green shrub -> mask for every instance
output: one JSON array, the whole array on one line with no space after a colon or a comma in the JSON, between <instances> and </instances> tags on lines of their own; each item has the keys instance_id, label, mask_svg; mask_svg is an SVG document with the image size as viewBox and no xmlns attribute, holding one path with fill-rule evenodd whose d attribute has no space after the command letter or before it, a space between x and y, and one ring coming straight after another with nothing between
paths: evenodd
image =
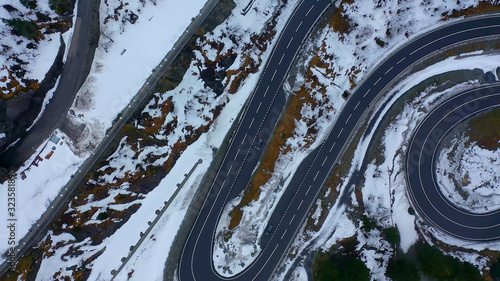
<instances>
[{"instance_id":1,"label":"green shrub","mask_svg":"<svg viewBox=\"0 0 500 281\"><path fill-rule=\"evenodd\" d=\"M498 259L496 263L495 261L494 265L493 263L490 269L490 274L494 281L500 281L500 259Z\"/></svg>"},{"instance_id":2,"label":"green shrub","mask_svg":"<svg viewBox=\"0 0 500 281\"><path fill-rule=\"evenodd\" d=\"M316 280L319 281L325 281L330 280L334 281L336 280L340 280L340 272L338 267L332 259L326 259L322 264L316 276Z\"/></svg>"},{"instance_id":3,"label":"green shrub","mask_svg":"<svg viewBox=\"0 0 500 281\"><path fill-rule=\"evenodd\" d=\"M394 281L420 281L420 275L415 265L416 264L411 263L405 259L398 259L396 260L391 260L388 265L386 275Z\"/></svg>"},{"instance_id":4,"label":"green shrub","mask_svg":"<svg viewBox=\"0 0 500 281\"><path fill-rule=\"evenodd\" d=\"M422 245L417 248L417 257L422 271L426 276L433 277L439 280L468 281L478 281L483 280L478 269L471 264L466 262L462 262L455 258L444 254L437 248L429 245Z\"/></svg>"},{"instance_id":5,"label":"green shrub","mask_svg":"<svg viewBox=\"0 0 500 281\"><path fill-rule=\"evenodd\" d=\"M67 1L65 0L49 0L49 4L50 8L60 15L64 15L68 10L69 9L69 5Z\"/></svg>"},{"instance_id":6,"label":"green shrub","mask_svg":"<svg viewBox=\"0 0 500 281\"><path fill-rule=\"evenodd\" d=\"M98 214L97 219L102 221L108 218L109 216L110 215L106 212L102 212Z\"/></svg>"},{"instance_id":7,"label":"green shrub","mask_svg":"<svg viewBox=\"0 0 500 281\"><path fill-rule=\"evenodd\" d=\"M400 241L401 241L400 234L397 227L391 227L385 230L385 232L386 238L388 242L395 246L399 245Z\"/></svg>"},{"instance_id":8,"label":"green shrub","mask_svg":"<svg viewBox=\"0 0 500 281\"><path fill-rule=\"evenodd\" d=\"M13 19L10 19L6 20L7 25L12 28L13 28L13 31L16 35L23 36L29 39L35 39L38 35L39 31L38 27L34 22L30 21L25 21L21 19L17 18Z\"/></svg>"},{"instance_id":9,"label":"green shrub","mask_svg":"<svg viewBox=\"0 0 500 281\"><path fill-rule=\"evenodd\" d=\"M35 0L20 0L20 3L27 8L32 9L33 9L37 8L37 4Z\"/></svg>"},{"instance_id":10,"label":"green shrub","mask_svg":"<svg viewBox=\"0 0 500 281\"><path fill-rule=\"evenodd\" d=\"M365 215L362 216L362 221L366 232L369 232L377 226L375 221L371 219L370 219Z\"/></svg>"},{"instance_id":11,"label":"green shrub","mask_svg":"<svg viewBox=\"0 0 500 281\"><path fill-rule=\"evenodd\" d=\"M369 270L364 263L360 260L352 257L342 258L336 258L332 257L323 262L316 275L316 280L319 281L370 281L370 274Z\"/></svg>"}]
</instances>

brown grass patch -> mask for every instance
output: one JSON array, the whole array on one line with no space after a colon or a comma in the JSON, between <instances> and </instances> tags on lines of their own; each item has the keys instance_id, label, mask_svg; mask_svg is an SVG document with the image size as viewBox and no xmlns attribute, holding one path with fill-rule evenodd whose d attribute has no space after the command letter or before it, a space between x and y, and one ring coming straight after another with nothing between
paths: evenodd
<instances>
[{"instance_id":1,"label":"brown grass patch","mask_svg":"<svg viewBox=\"0 0 500 281\"><path fill-rule=\"evenodd\" d=\"M347 34L352 30L353 26L351 25L350 20L347 16L342 14L346 11L345 10L344 6L350 4L351 4L355 1L353 0L346 0L348 1L344 1L340 4L338 9L334 16L329 20L329 24L333 29L333 30L341 35L341 40L343 40L344 36L344 34Z\"/></svg>"},{"instance_id":2,"label":"brown grass patch","mask_svg":"<svg viewBox=\"0 0 500 281\"><path fill-rule=\"evenodd\" d=\"M453 10L449 15L444 13L442 14L443 18L442 20L446 20L454 18L458 18L464 16L466 17L469 16L477 14L493 12L500 11L500 5L498 1L496 4L491 1L480 1L476 7L471 7L461 10Z\"/></svg>"},{"instance_id":3,"label":"brown grass patch","mask_svg":"<svg viewBox=\"0 0 500 281\"><path fill-rule=\"evenodd\" d=\"M4 99L9 99L14 97L22 92L27 92L30 90L37 91L40 85L37 80L29 80L25 79L23 82L27 85L23 86L16 77L13 71L7 69L9 76L1 78L3 82L8 81L7 87L1 87L0 92L2 93L1 98Z\"/></svg>"},{"instance_id":4,"label":"brown grass patch","mask_svg":"<svg viewBox=\"0 0 500 281\"><path fill-rule=\"evenodd\" d=\"M480 116L476 117L472 119L468 122L469 130L467 130L467 136L469 136L469 142L476 142L482 148L494 151L500 148L500 130L497 129L500 128L500 109L497 108L486 113Z\"/></svg>"},{"instance_id":5,"label":"brown grass patch","mask_svg":"<svg viewBox=\"0 0 500 281\"><path fill-rule=\"evenodd\" d=\"M309 65L309 69L305 75L306 81L295 95L291 96L288 106L285 113L277 125L261 163L245 192L240 203L231 211L231 219L229 225L229 230L233 229L240 224L243 214L243 207L248 206L250 203L259 199L261 191L260 187L267 183L270 179L275 170L276 162L281 154L285 155L293 150L287 143L287 139L292 136L296 128L296 121L302 119L301 109L306 105L310 105L313 109L319 106L318 101L313 98L313 92L320 92L324 97L323 102L327 104L328 98L326 95L326 86L319 83L319 79L315 76L311 70L313 68L319 68L326 73L326 76L333 79L335 76L328 64L324 63L323 57L318 53L311 61ZM308 148L312 144L317 133L315 126L315 120L308 120L308 136L304 148ZM320 53L324 53L325 49L325 43L322 44Z\"/></svg>"}]
</instances>

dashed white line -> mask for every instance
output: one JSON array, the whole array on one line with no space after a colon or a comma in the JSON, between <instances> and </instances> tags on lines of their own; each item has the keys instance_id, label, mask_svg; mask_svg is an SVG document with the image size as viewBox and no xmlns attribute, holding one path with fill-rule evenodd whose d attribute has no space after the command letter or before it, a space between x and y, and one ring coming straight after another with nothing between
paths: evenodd
<instances>
[{"instance_id":1,"label":"dashed white line","mask_svg":"<svg viewBox=\"0 0 500 281\"><path fill-rule=\"evenodd\" d=\"M343 127L339 133L337 138L339 138L343 131Z\"/></svg>"},{"instance_id":2,"label":"dashed white line","mask_svg":"<svg viewBox=\"0 0 500 281\"><path fill-rule=\"evenodd\" d=\"M401 63L404 59L405 61L405 57L402 58L402 59L397 62L397 64Z\"/></svg>"},{"instance_id":3,"label":"dashed white line","mask_svg":"<svg viewBox=\"0 0 500 281\"><path fill-rule=\"evenodd\" d=\"M317 171L317 172L313 180L314 181L315 181L320 171Z\"/></svg>"},{"instance_id":4,"label":"dashed white line","mask_svg":"<svg viewBox=\"0 0 500 281\"><path fill-rule=\"evenodd\" d=\"M310 185L307 190L305 194L307 197L307 195L309 191L312 186L313 185Z\"/></svg>"},{"instance_id":5,"label":"dashed white line","mask_svg":"<svg viewBox=\"0 0 500 281\"><path fill-rule=\"evenodd\" d=\"M353 114L350 114L345 123L346 125L350 119L352 115Z\"/></svg>"},{"instance_id":6,"label":"dashed white line","mask_svg":"<svg viewBox=\"0 0 500 281\"><path fill-rule=\"evenodd\" d=\"M258 113L262 104L262 102L260 102L258 107L256 111L256 113Z\"/></svg>"},{"instance_id":7,"label":"dashed white line","mask_svg":"<svg viewBox=\"0 0 500 281\"><path fill-rule=\"evenodd\" d=\"M277 70L278 69L276 69L271 79L272 82L276 74Z\"/></svg>"},{"instance_id":8,"label":"dashed white line","mask_svg":"<svg viewBox=\"0 0 500 281\"><path fill-rule=\"evenodd\" d=\"M332 151L336 143L337 142L334 142L329 151L330 153Z\"/></svg>"},{"instance_id":9,"label":"dashed white line","mask_svg":"<svg viewBox=\"0 0 500 281\"><path fill-rule=\"evenodd\" d=\"M252 120L249 126L249 128L251 128L255 118L252 118Z\"/></svg>"},{"instance_id":10,"label":"dashed white line","mask_svg":"<svg viewBox=\"0 0 500 281\"><path fill-rule=\"evenodd\" d=\"M297 210L299 210L303 202L303 200L302 200L297 208Z\"/></svg>"},{"instance_id":11,"label":"dashed white line","mask_svg":"<svg viewBox=\"0 0 500 281\"><path fill-rule=\"evenodd\" d=\"M235 156L233 160L235 160L239 154L240 150L239 148L237 152L235 155Z\"/></svg>"},{"instance_id":12,"label":"dashed white line","mask_svg":"<svg viewBox=\"0 0 500 281\"><path fill-rule=\"evenodd\" d=\"M296 29L295 33L296 32L299 30L299 29L303 22L304 21L301 21Z\"/></svg>"},{"instance_id":13,"label":"dashed white line","mask_svg":"<svg viewBox=\"0 0 500 281\"><path fill-rule=\"evenodd\" d=\"M291 224L295 217L295 213L289 223L289 226Z\"/></svg>"},{"instance_id":14,"label":"dashed white line","mask_svg":"<svg viewBox=\"0 0 500 281\"><path fill-rule=\"evenodd\" d=\"M247 135L246 133L244 137L244 138L241 143L242 145L246 139Z\"/></svg>"},{"instance_id":15,"label":"dashed white line","mask_svg":"<svg viewBox=\"0 0 500 281\"><path fill-rule=\"evenodd\" d=\"M283 53L283 54L279 62L279 66L280 65L286 53Z\"/></svg>"},{"instance_id":16,"label":"dashed white line","mask_svg":"<svg viewBox=\"0 0 500 281\"><path fill-rule=\"evenodd\" d=\"M372 89L368 89L368 91L362 96L365 97L366 97L366 96L371 90Z\"/></svg>"},{"instance_id":17,"label":"dashed white line","mask_svg":"<svg viewBox=\"0 0 500 281\"><path fill-rule=\"evenodd\" d=\"M321 166L322 167L323 167L328 157L325 157L325 158Z\"/></svg>"},{"instance_id":18,"label":"dashed white line","mask_svg":"<svg viewBox=\"0 0 500 281\"><path fill-rule=\"evenodd\" d=\"M381 77L379 77L379 79L373 84L376 85L381 79Z\"/></svg>"},{"instance_id":19,"label":"dashed white line","mask_svg":"<svg viewBox=\"0 0 500 281\"><path fill-rule=\"evenodd\" d=\"M281 240L282 240L287 231L287 230L286 228L280 239Z\"/></svg>"},{"instance_id":20,"label":"dashed white line","mask_svg":"<svg viewBox=\"0 0 500 281\"><path fill-rule=\"evenodd\" d=\"M288 49L293 39L293 37L292 37L289 42L286 48Z\"/></svg>"},{"instance_id":21,"label":"dashed white line","mask_svg":"<svg viewBox=\"0 0 500 281\"><path fill-rule=\"evenodd\" d=\"M223 187L226 181L225 179L221 185L221 189Z\"/></svg>"},{"instance_id":22,"label":"dashed white line","mask_svg":"<svg viewBox=\"0 0 500 281\"><path fill-rule=\"evenodd\" d=\"M267 86L266 90L263 96L264 97L265 97L269 89L269 86Z\"/></svg>"},{"instance_id":23,"label":"dashed white line","mask_svg":"<svg viewBox=\"0 0 500 281\"><path fill-rule=\"evenodd\" d=\"M360 103L360 102L359 100L354 109L355 111L358 107Z\"/></svg>"},{"instance_id":24,"label":"dashed white line","mask_svg":"<svg viewBox=\"0 0 500 281\"><path fill-rule=\"evenodd\" d=\"M228 170L227 174L228 176L233 166L232 164Z\"/></svg>"},{"instance_id":25,"label":"dashed white line","mask_svg":"<svg viewBox=\"0 0 500 281\"><path fill-rule=\"evenodd\" d=\"M313 4L308 11L305 16L307 17L313 8L314 6Z\"/></svg>"},{"instance_id":26,"label":"dashed white line","mask_svg":"<svg viewBox=\"0 0 500 281\"><path fill-rule=\"evenodd\" d=\"M393 68L391 65L390 69L385 72L385 74L386 74L392 70Z\"/></svg>"}]
</instances>

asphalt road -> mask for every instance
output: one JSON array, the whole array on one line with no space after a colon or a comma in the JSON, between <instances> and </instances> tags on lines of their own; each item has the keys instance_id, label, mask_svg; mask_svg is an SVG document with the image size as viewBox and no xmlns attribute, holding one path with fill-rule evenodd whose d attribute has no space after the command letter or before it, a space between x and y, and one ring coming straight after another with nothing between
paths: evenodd
<instances>
[{"instance_id":1,"label":"asphalt road","mask_svg":"<svg viewBox=\"0 0 500 281\"><path fill-rule=\"evenodd\" d=\"M481 214L473 213L459 208L452 204L444 197L439 188L435 176L436 169L435 165L439 150L439 146L445 136L457 126L471 117L494 107L500 106L500 85L497 84L467 91L451 98L442 103L426 116L425 120L420 124L412 136L406 158L406 177L412 199L420 214L434 226L449 234L462 239L481 241L486 240L494 240L500 238L500 210Z\"/></svg>"},{"instance_id":2,"label":"asphalt road","mask_svg":"<svg viewBox=\"0 0 500 281\"><path fill-rule=\"evenodd\" d=\"M44 238L50 226L59 213L63 211L77 188L82 184L87 174L94 168L98 161L124 125L127 121L142 104L152 96L154 86L176 57L218 2L218 0L208 0L204 7L200 11L199 15L195 17L184 33L180 37L173 47L159 64L126 108L120 113L118 118L114 121L113 126L107 131L106 135L98 146L87 159L61 190L59 194L50 204L47 210L20 241L17 246L16 261L30 248L35 245ZM0 277L9 269L9 265L4 262L0 267ZM27 140L22 140L23 144L27 141L30 143L41 142L45 140L41 138L37 139L34 137ZM88 17L89 13L80 15L80 7L78 19ZM56 113L49 113L47 108L45 115L51 115ZM70 79L61 76L61 83L63 83L63 79ZM44 130L56 129L49 126ZM67 66L71 66L68 56ZM85 2L86 3L92 1L79 1L79 3ZM41 118L37 125L41 126ZM75 29L76 34L81 29ZM79 54L75 49L74 53Z\"/></svg>"},{"instance_id":3,"label":"asphalt road","mask_svg":"<svg viewBox=\"0 0 500 281\"><path fill-rule=\"evenodd\" d=\"M60 124L61 117L66 115L77 93L85 78L87 57L91 47L88 42L91 37L92 16L91 15L92 10L95 9L96 1L78 1L78 12L71 44L66 62L65 62L58 86L40 118L32 127L23 138L3 153L0 158L0 166L9 169L16 169L20 166L35 153L37 148L49 137Z\"/></svg>"},{"instance_id":4,"label":"asphalt road","mask_svg":"<svg viewBox=\"0 0 500 281\"><path fill-rule=\"evenodd\" d=\"M371 103L392 80L418 60L441 48L468 40L500 34L500 15L495 15L456 22L425 34L411 41L386 58L362 83L346 104L327 139L302 162L270 218L269 223L276 226L271 236L264 236L261 240L262 251L244 271L230 278L220 277L213 266L212 255L216 227L226 202L238 196L247 185L263 150L255 144L260 141L267 142L285 102L281 89L282 83L302 42L313 24L331 2L326 0L303 1L292 16L280 37L255 91L252 96L250 105L246 108L223 161L186 242L179 263L177 275L180 281L196 280L200 281L213 280L268 280L276 268L319 193L332 168L337 162L352 133L359 127L358 123ZM498 233L497 229L489 229L493 232ZM490 223L500 223L499 219Z\"/></svg>"}]
</instances>

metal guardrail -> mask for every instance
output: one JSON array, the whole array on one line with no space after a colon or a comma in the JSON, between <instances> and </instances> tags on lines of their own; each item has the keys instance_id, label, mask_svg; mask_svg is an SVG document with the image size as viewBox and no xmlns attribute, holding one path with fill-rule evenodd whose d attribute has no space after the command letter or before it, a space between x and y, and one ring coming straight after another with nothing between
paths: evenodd
<instances>
[{"instance_id":1,"label":"metal guardrail","mask_svg":"<svg viewBox=\"0 0 500 281\"><path fill-rule=\"evenodd\" d=\"M148 221L149 226L145 232L140 232L140 238L137 243L130 248L131 250L127 257L122 257L122 263L117 270L112 269L111 274L114 276L110 279L113 281L118 274L119 274L126 264L134 254L142 243L148 236L159 220L179 193L181 189L190 177L198 165L202 163L202 159L199 159L191 169L188 174L185 174L185 177L181 183L177 185L176 191L172 195L169 200L164 202L164 207L160 210L156 210L156 214L157 214L156 218L152 222Z\"/></svg>"},{"instance_id":2,"label":"metal guardrail","mask_svg":"<svg viewBox=\"0 0 500 281\"><path fill-rule=\"evenodd\" d=\"M218 4L219 0L208 0L204 7L200 11L200 13L196 16L158 66L154 68L153 73L146 81L136 95L120 114L106 134L102 141L82 165L78 171L74 174L59 194L51 203L47 210L19 242L16 248L16 263L22 255L45 236L50 224L69 202L77 188L83 183L86 175L98 163L106 149L127 121L146 99L151 97L153 88L156 83L171 64L196 31L216 5ZM0 276L2 276L10 267L6 260L0 266ZM5 252L5 256L9 252Z\"/></svg>"}]
</instances>

